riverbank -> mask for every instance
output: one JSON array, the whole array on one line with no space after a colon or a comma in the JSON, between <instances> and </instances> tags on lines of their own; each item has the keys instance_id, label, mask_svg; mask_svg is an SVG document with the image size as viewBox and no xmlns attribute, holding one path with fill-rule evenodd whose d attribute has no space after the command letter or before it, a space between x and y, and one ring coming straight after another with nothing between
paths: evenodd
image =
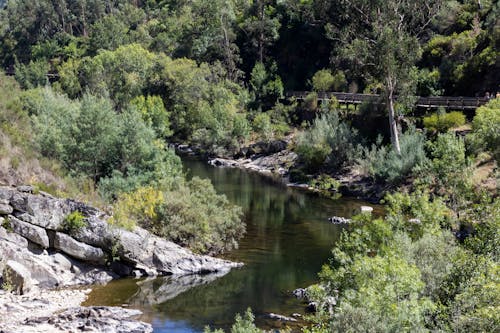
<instances>
[{"instance_id":1,"label":"riverbank","mask_svg":"<svg viewBox=\"0 0 500 333\"><path fill-rule=\"evenodd\" d=\"M94 332L128 332L135 327L141 328L133 332L151 332L151 327L126 318L141 313L118 308L79 307L87 292L82 290L68 290L69 287L107 283L112 280L128 276L134 277L168 275L174 278L194 274L203 274L214 272L222 274L243 264L222 259L196 254L173 243L153 235L141 228L126 230L107 224L108 215L96 208L74 200L57 198L43 192L36 193L32 186L9 187L0 185L0 284L3 290L0 294L0 332L58 332L53 325L65 332L85 318ZM104 329L107 322L116 329ZM5 315L15 311L16 316Z\"/></svg>"},{"instance_id":2,"label":"riverbank","mask_svg":"<svg viewBox=\"0 0 500 333\"><path fill-rule=\"evenodd\" d=\"M17 332L30 333L58 333L78 331L115 333L126 333L130 332L143 333L149 333L153 331L151 325L135 319L142 311L125 309L118 307L83 307L79 305L86 299L90 289L83 290L38 290L22 295L0 291L0 332L5 333Z\"/></svg>"},{"instance_id":3,"label":"riverbank","mask_svg":"<svg viewBox=\"0 0 500 333\"><path fill-rule=\"evenodd\" d=\"M176 145L174 147L179 154L201 158L205 160L211 165L218 167L237 168L260 174L277 180L290 187L312 192L326 194L331 197L337 197L341 195L359 199L367 201L371 203L378 204L390 189L390 187L378 184L356 172L355 170L345 170L330 177L336 182L335 188L324 190L315 185L313 180L320 175L308 175L307 177L311 179L310 183L302 182L295 182L290 180L291 171L300 163L298 155L289 148L293 138L289 137L285 139L273 141L266 143L262 142L253 144L247 147L242 147L237 154L231 157L218 157L208 156L199 149L185 145Z\"/></svg>"}]
</instances>

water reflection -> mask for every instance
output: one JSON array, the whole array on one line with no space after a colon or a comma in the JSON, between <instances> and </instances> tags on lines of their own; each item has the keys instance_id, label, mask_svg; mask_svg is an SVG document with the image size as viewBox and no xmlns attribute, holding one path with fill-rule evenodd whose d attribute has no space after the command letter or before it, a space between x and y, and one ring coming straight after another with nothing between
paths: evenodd
<instances>
[{"instance_id":1,"label":"water reflection","mask_svg":"<svg viewBox=\"0 0 500 333\"><path fill-rule=\"evenodd\" d=\"M244 208L247 233L240 243L239 249L226 254L226 258L246 263L244 267L234 270L223 276L212 275L199 277L186 277L179 280L166 278L136 282L114 282L92 293L92 304L116 304L127 303L146 312L143 319L153 323L156 332L201 332L206 324L226 328L233 322L234 314L243 312L247 307L251 307L257 315L257 323L262 327L269 328L269 322L263 319L263 314L271 312L287 315L296 312L303 312L303 305L288 295L291 290L314 283L317 279L317 273L330 255L330 250L340 234L341 227L328 223L327 218L333 215L349 217L363 202L345 199L334 201L289 188L268 178L236 169L225 169L215 168L198 161L184 160L188 174L211 179L218 192L226 195L230 201ZM380 208L375 207L375 213L380 213ZM104 295L99 300L93 295Z\"/></svg>"}]
</instances>

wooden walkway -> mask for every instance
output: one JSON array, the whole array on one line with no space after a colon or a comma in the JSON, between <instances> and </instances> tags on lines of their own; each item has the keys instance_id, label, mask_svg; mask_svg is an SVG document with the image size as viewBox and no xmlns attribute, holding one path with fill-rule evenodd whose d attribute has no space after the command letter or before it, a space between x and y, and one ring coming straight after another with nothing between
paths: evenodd
<instances>
[{"instance_id":1,"label":"wooden walkway","mask_svg":"<svg viewBox=\"0 0 500 333\"><path fill-rule=\"evenodd\" d=\"M448 110L474 110L488 102L488 98L484 97L459 97L437 96L435 97L418 97L417 101L415 105L420 108L433 109L442 107ZM331 92L320 92L318 95L318 101L329 100L335 97L340 104L357 105L367 102L380 103L386 103L381 100L381 96L376 94L363 94L353 93ZM286 93L286 97L290 98L293 97L299 100L304 100L310 92L306 91L294 91Z\"/></svg>"}]
</instances>

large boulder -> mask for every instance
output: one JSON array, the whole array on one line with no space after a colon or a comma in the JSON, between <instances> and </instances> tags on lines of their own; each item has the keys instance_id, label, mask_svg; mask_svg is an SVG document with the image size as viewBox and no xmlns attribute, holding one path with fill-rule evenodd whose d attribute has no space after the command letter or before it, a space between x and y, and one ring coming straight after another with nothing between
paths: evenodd
<instances>
[{"instance_id":1,"label":"large boulder","mask_svg":"<svg viewBox=\"0 0 500 333\"><path fill-rule=\"evenodd\" d=\"M85 261L93 262L102 264L106 261L106 256L102 249L80 242L76 240L70 236L64 233L56 232L54 239L54 248L58 249L67 254L75 258Z\"/></svg>"},{"instance_id":2,"label":"large boulder","mask_svg":"<svg viewBox=\"0 0 500 333\"><path fill-rule=\"evenodd\" d=\"M24 222L18 219L13 216L9 216L9 221L11 228L12 226L13 231L22 236L39 245L43 248L49 248L49 239L47 233L44 228L39 227L29 223Z\"/></svg>"},{"instance_id":3,"label":"large boulder","mask_svg":"<svg viewBox=\"0 0 500 333\"><path fill-rule=\"evenodd\" d=\"M34 280L32 280L30 271L26 267L16 261L8 260L3 270L2 274L4 287L12 288L14 292L21 295L29 292L35 288Z\"/></svg>"}]
</instances>

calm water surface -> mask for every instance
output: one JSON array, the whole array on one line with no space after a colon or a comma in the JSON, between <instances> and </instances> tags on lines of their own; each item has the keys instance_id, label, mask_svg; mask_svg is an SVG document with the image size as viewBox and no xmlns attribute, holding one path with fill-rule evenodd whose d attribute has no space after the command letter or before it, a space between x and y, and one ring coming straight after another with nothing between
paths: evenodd
<instances>
[{"instance_id":1,"label":"calm water surface","mask_svg":"<svg viewBox=\"0 0 500 333\"><path fill-rule=\"evenodd\" d=\"M256 316L258 326L268 329L280 324L265 319L264 315L270 312L288 315L295 313L304 313L304 305L290 296L290 291L317 282L317 273L330 256L330 250L340 234L341 227L328 222L327 217L334 215L350 217L359 206L367 203L357 200L343 198L335 201L297 190L291 189L267 177L237 169L216 168L196 160L184 159L184 165L189 176L197 176L211 179L218 192L226 195L231 202L244 208L247 232L238 249L225 254L225 258L246 263L243 268L233 270L225 275L190 276L173 279L169 277L145 280L126 279L115 281L103 287L96 287L90 295L86 305L125 305L143 310L142 320L152 323L155 332L189 333L202 332L205 325L218 328L228 328L234 320L235 313L241 313L250 306ZM375 207L375 212L380 212L380 207Z\"/></svg>"}]
</instances>

